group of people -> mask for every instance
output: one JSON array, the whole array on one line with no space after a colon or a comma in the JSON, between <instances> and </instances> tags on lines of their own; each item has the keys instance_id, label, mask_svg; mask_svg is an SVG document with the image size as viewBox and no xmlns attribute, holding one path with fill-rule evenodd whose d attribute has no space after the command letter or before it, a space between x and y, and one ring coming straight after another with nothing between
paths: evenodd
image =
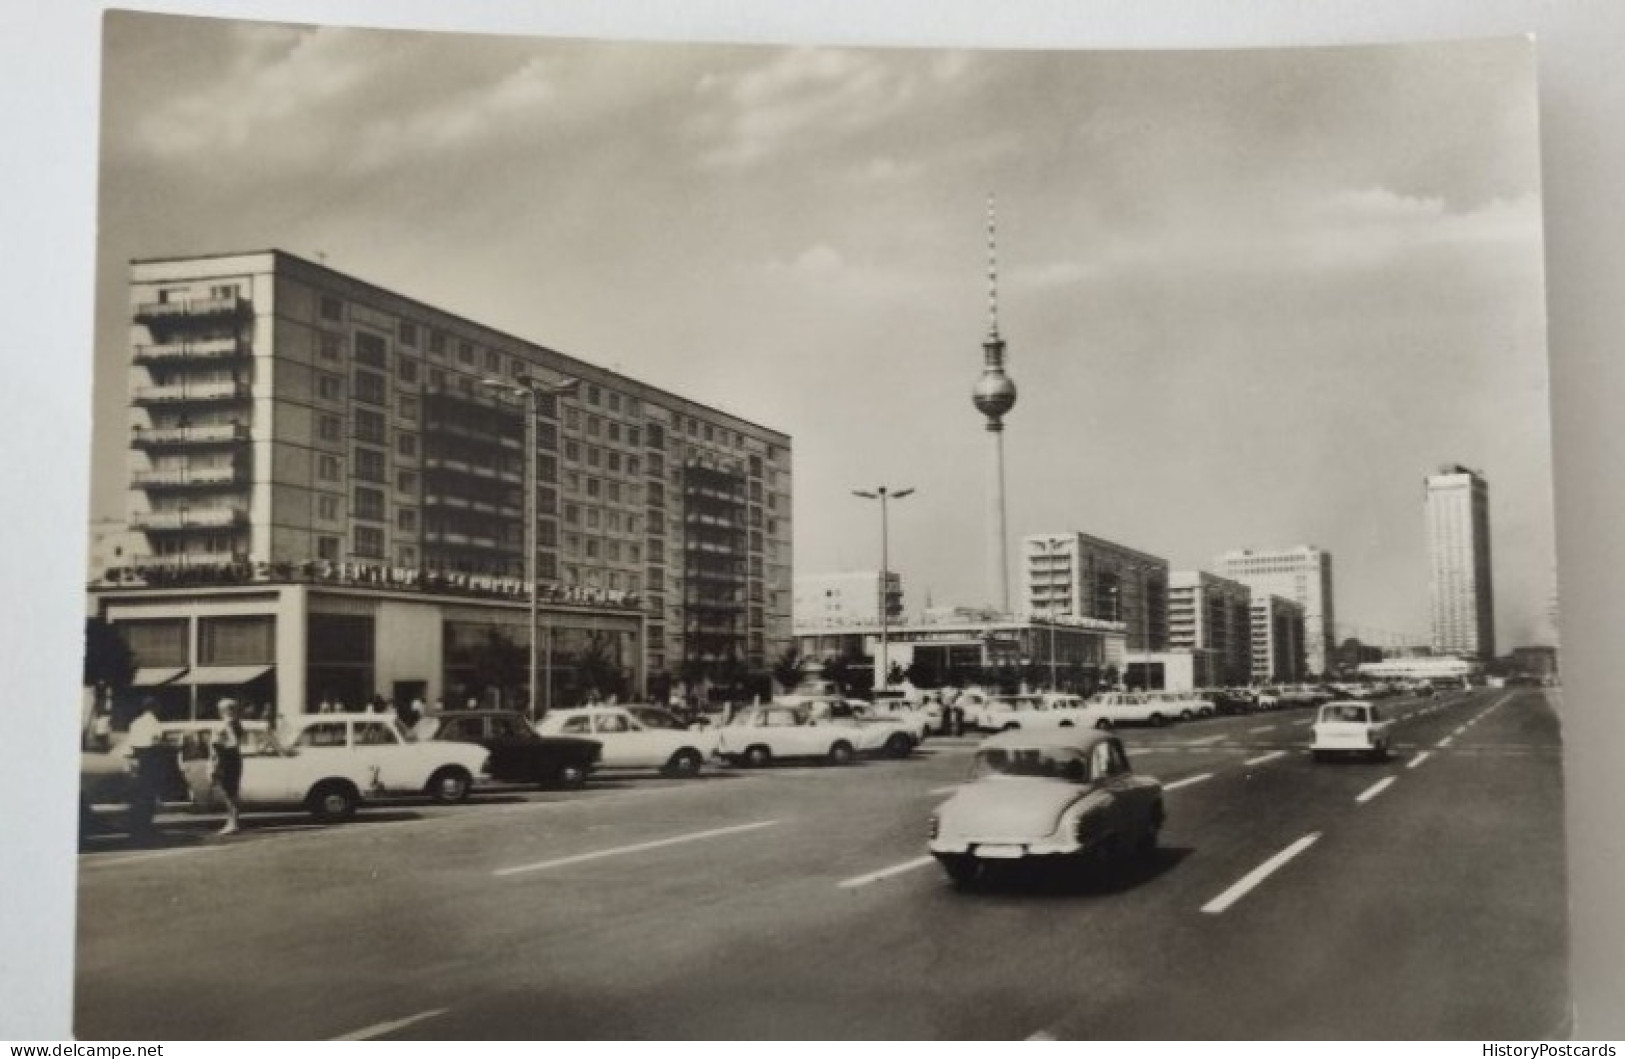
<instances>
[{"instance_id":1,"label":"group of people","mask_svg":"<svg viewBox=\"0 0 1625 1059\"><path fill-rule=\"evenodd\" d=\"M151 834L158 805L176 782L179 765L176 750L164 737L156 700L150 698L143 703L142 711L131 723L128 736L128 750L134 766L135 786L130 799L130 831L142 838ZM241 830L239 807L243 749L246 733L242 720L242 707L236 700L227 698L219 701L216 707L222 723L213 732L207 744L207 776L211 792L218 796L226 811L227 819L219 834L230 835Z\"/></svg>"},{"instance_id":2,"label":"group of people","mask_svg":"<svg viewBox=\"0 0 1625 1059\"><path fill-rule=\"evenodd\" d=\"M939 736L963 736L965 728L965 711L957 702L960 693L956 688L925 692L919 706L924 710L935 704L940 707L938 730Z\"/></svg>"}]
</instances>

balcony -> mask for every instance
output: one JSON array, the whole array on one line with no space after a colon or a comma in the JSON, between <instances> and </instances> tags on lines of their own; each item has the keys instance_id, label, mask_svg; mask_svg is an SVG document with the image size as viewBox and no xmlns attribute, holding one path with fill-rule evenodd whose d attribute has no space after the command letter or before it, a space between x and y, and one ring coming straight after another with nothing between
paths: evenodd
<instances>
[{"instance_id":1,"label":"balcony","mask_svg":"<svg viewBox=\"0 0 1625 1059\"><path fill-rule=\"evenodd\" d=\"M211 364L239 359L249 355L248 347L236 337L228 337L139 345L134 348L134 363L145 365L170 365L196 363Z\"/></svg>"},{"instance_id":2,"label":"balcony","mask_svg":"<svg viewBox=\"0 0 1625 1059\"><path fill-rule=\"evenodd\" d=\"M189 426L133 429L132 447L148 449L178 448L238 443L249 439L249 429L246 424L226 423Z\"/></svg>"},{"instance_id":3,"label":"balcony","mask_svg":"<svg viewBox=\"0 0 1625 1059\"><path fill-rule=\"evenodd\" d=\"M140 512L131 517L131 528L149 532L178 531L201 529L233 528L247 523L247 511L232 507L198 507L182 509Z\"/></svg>"},{"instance_id":4,"label":"balcony","mask_svg":"<svg viewBox=\"0 0 1625 1059\"><path fill-rule=\"evenodd\" d=\"M133 396L135 403L139 405L165 405L245 402L250 396L251 390L249 384L241 382L187 382L177 384L141 387L136 389Z\"/></svg>"},{"instance_id":5,"label":"balcony","mask_svg":"<svg viewBox=\"0 0 1625 1059\"><path fill-rule=\"evenodd\" d=\"M240 319L252 314L252 306L248 299L238 296L229 296L143 303L136 307L135 322L145 325L166 324L204 320Z\"/></svg>"},{"instance_id":6,"label":"balcony","mask_svg":"<svg viewBox=\"0 0 1625 1059\"><path fill-rule=\"evenodd\" d=\"M136 472L132 478L137 487L149 490L214 488L245 483L249 478L241 469L229 466L219 467L190 467L156 468Z\"/></svg>"}]
</instances>

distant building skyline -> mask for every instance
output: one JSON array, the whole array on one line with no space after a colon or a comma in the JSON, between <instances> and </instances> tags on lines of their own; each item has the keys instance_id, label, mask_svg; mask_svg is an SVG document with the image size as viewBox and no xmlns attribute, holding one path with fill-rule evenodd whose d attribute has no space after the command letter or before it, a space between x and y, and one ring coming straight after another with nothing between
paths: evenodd
<instances>
[{"instance_id":1,"label":"distant building skyline","mask_svg":"<svg viewBox=\"0 0 1625 1059\"><path fill-rule=\"evenodd\" d=\"M1332 555L1328 552L1310 544L1281 549L1246 549L1227 552L1213 560L1212 569L1223 576L1246 584L1252 589L1255 599L1269 595L1277 595L1295 602L1303 608L1305 660L1311 672L1326 673L1335 645L1335 603Z\"/></svg>"}]
</instances>

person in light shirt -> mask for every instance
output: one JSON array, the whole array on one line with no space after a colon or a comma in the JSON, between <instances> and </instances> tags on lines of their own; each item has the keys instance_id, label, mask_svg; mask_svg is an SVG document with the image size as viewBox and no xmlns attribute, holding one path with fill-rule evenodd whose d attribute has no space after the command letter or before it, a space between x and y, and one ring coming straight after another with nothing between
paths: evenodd
<instances>
[{"instance_id":1,"label":"person in light shirt","mask_svg":"<svg viewBox=\"0 0 1625 1059\"><path fill-rule=\"evenodd\" d=\"M156 699L149 698L144 701L141 714L131 723L128 734L128 750L135 769L135 783L130 808L130 829L132 836L147 837L154 833L153 820L168 777L174 766L171 749L163 738Z\"/></svg>"}]
</instances>

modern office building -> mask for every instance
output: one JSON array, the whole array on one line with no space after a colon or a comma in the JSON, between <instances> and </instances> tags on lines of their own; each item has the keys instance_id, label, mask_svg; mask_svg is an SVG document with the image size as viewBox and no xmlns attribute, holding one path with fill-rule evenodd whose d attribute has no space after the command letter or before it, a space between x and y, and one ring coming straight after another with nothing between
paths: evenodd
<instances>
[{"instance_id":1,"label":"modern office building","mask_svg":"<svg viewBox=\"0 0 1625 1059\"><path fill-rule=\"evenodd\" d=\"M1122 623L1130 652L1159 652L1168 647L1168 600L1169 566L1167 560L1080 532L1031 535L1022 540L1022 594L1027 614L1037 617L1065 616Z\"/></svg>"},{"instance_id":2,"label":"modern office building","mask_svg":"<svg viewBox=\"0 0 1625 1059\"><path fill-rule=\"evenodd\" d=\"M879 570L857 572L802 575L794 579L793 619L797 629L808 627L836 627L856 624L879 625L883 598L888 621L894 621L903 614L903 593L900 575L892 571L883 578Z\"/></svg>"},{"instance_id":3,"label":"modern office building","mask_svg":"<svg viewBox=\"0 0 1625 1059\"><path fill-rule=\"evenodd\" d=\"M1429 561L1433 645L1436 653L1485 660L1495 658L1494 602L1487 480L1481 474L1458 465L1447 465L1425 480L1425 514Z\"/></svg>"},{"instance_id":4,"label":"modern office building","mask_svg":"<svg viewBox=\"0 0 1625 1059\"><path fill-rule=\"evenodd\" d=\"M288 710L305 709L325 692L350 696L419 691L433 698L496 682L503 645L527 646L526 466L534 466L535 557L550 684L567 695L585 670L610 667L638 689L658 673L694 680L763 667L791 638L791 446L787 435L278 250L134 262L131 286L131 454L127 522L141 544L120 566L93 571L93 606L125 631L150 686L228 687L252 668L252 691ZM524 450L529 401L536 409L533 461ZM531 400L513 396L522 385L537 388Z\"/></svg>"},{"instance_id":5,"label":"modern office building","mask_svg":"<svg viewBox=\"0 0 1625 1059\"><path fill-rule=\"evenodd\" d=\"M1335 636L1335 612L1331 553L1303 544L1290 549L1231 551L1214 560L1213 570L1223 576L1246 585L1252 590L1255 601L1262 596L1276 595L1297 602L1303 608L1305 627L1305 655L1309 671L1323 675L1334 662Z\"/></svg>"},{"instance_id":6,"label":"modern office building","mask_svg":"<svg viewBox=\"0 0 1625 1059\"><path fill-rule=\"evenodd\" d=\"M1234 686L1249 683L1252 672L1252 592L1246 585L1205 571L1175 571L1170 574L1168 593L1169 650L1190 652L1194 657L1192 678L1196 687Z\"/></svg>"},{"instance_id":7,"label":"modern office building","mask_svg":"<svg viewBox=\"0 0 1625 1059\"><path fill-rule=\"evenodd\" d=\"M1306 624L1304 608L1294 601L1275 595L1254 595L1252 603L1252 679L1258 683L1297 683L1306 677Z\"/></svg>"}]
</instances>

